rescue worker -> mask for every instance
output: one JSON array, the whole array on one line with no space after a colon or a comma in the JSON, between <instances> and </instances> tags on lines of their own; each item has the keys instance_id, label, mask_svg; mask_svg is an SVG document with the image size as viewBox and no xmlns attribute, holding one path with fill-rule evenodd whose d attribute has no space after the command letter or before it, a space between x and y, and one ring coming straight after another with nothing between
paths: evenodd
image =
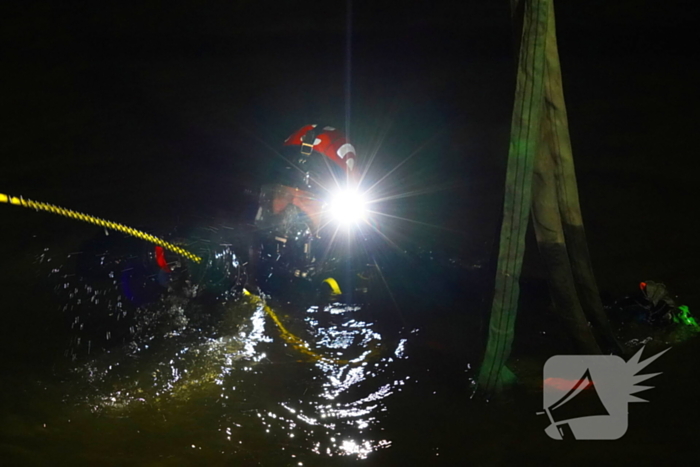
<instances>
[{"instance_id":1,"label":"rescue worker","mask_svg":"<svg viewBox=\"0 0 700 467\"><path fill-rule=\"evenodd\" d=\"M315 260L311 247L312 240L318 238L320 227L324 195L338 187L344 187L350 182L356 163L356 152L343 133L333 127L310 124L299 129L285 140L281 153L286 162L273 171L270 183L262 186L258 211L255 220L257 231L250 253L250 273L248 279L249 287L257 287L257 277L259 273L260 246L268 240L267 251L262 252L266 257L275 255L280 266L290 269L293 274L305 277L313 272L318 265L311 265ZM272 255L273 244L275 251Z\"/></svg>"},{"instance_id":2,"label":"rescue worker","mask_svg":"<svg viewBox=\"0 0 700 467\"><path fill-rule=\"evenodd\" d=\"M291 164L284 167L288 174L286 183L280 182L281 184L318 193L319 189L330 189L333 181L337 184L346 184L355 167L356 157L355 149L342 132L330 126L322 127L315 125L306 125L288 137L283 144L282 154Z\"/></svg>"}]
</instances>

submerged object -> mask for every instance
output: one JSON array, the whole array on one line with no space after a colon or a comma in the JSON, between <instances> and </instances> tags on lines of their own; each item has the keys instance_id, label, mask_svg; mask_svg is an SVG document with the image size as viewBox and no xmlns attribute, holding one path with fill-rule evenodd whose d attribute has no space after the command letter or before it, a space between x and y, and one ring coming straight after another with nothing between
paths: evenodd
<instances>
[{"instance_id":1,"label":"submerged object","mask_svg":"<svg viewBox=\"0 0 700 467\"><path fill-rule=\"evenodd\" d=\"M637 347L648 342L671 344L678 344L694 337L700 332L700 326L692 315L687 305L678 305L678 297L671 294L665 284L658 282L647 280L639 283L639 287L637 291L614 301L610 300L605 306L608 315L612 321L616 322L618 329L617 333L622 341L629 347Z\"/></svg>"},{"instance_id":2,"label":"submerged object","mask_svg":"<svg viewBox=\"0 0 700 467\"><path fill-rule=\"evenodd\" d=\"M155 255L158 266L165 272L168 273L172 272L165 258L164 248L159 245L155 247Z\"/></svg>"}]
</instances>

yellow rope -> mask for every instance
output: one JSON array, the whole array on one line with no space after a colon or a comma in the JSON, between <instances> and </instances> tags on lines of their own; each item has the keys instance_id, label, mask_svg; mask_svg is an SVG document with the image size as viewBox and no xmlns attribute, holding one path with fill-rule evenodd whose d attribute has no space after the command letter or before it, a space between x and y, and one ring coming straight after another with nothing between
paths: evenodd
<instances>
[{"instance_id":1,"label":"yellow rope","mask_svg":"<svg viewBox=\"0 0 700 467\"><path fill-rule=\"evenodd\" d=\"M339 295L343 294L337 282L334 278L330 277L321 282L328 284L331 289L332 294L335 295Z\"/></svg>"},{"instance_id":2,"label":"yellow rope","mask_svg":"<svg viewBox=\"0 0 700 467\"><path fill-rule=\"evenodd\" d=\"M74 219L79 220L127 234L153 243L191 260L197 263L201 262L202 258L175 245L157 237L121 224L115 223L57 206L8 195L0 193L0 203L5 203L28 208L50 212L55 214Z\"/></svg>"},{"instance_id":3,"label":"yellow rope","mask_svg":"<svg viewBox=\"0 0 700 467\"><path fill-rule=\"evenodd\" d=\"M244 295L248 296L256 304L261 305L266 314L270 317L279 329L281 337L289 344L298 351L310 357L315 361L321 361L327 363L341 365L352 363L350 360L336 359L325 357L311 350L307 343L287 330L282 323L277 315L270 307L266 305L262 298L252 294L244 288ZM379 348L375 347L369 356L373 356L379 354Z\"/></svg>"},{"instance_id":4,"label":"yellow rope","mask_svg":"<svg viewBox=\"0 0 700 467\"><path fill-rule=\"evenodd\" d=\"M201 262L202 258L191 253L173 244L154 236L120 224L108 221L50 204L33 201L0 193L0 202L49 212L125 233L163 247L173 252L183 256L197 263ZM262 299L244 290L244 294L250 297L256 304L260 304L265 312L270 316L280 331L281 337L294 348L300 352L310 356L313 360L336 364L349 364L350 360L331 359L320 355L312 351L307 343L287 330L272 309L264 303ZM323 281L330 286L333 292L339 294L340 290L337 283L334 279L330 278ZM378 349L374 348L372 354L378 353Z\"/></svg>"}]
</instances>

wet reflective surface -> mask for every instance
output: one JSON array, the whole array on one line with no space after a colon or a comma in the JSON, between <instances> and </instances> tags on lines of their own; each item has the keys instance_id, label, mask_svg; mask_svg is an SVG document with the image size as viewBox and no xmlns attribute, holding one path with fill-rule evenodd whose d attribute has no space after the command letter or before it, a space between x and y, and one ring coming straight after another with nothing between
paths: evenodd
<instances>
[{"instance_id":1,"label":"wet reflective surface","mask_svg":"<svg viewBox=\"0 0 700 467\"><path fill-rule=\"evenodd\" d=\"M68 224L69 237L45 232L23 239L23 248L6 252L4 269L2 389L0 453L7 465L462 465L511 465L523 456L543 462L552 456L562 459L575 455L581 465L621 453L640 462L668 455L662 453L693 438L691 427L682 423L673 430L662 430L668 410L691 411L697 407L692 355L698 343L663 340L657 333L651 339L628 328L624 331L656 352L668 342L679 350L666 354L655 370L664 372L646 397L653 403L630 406L630 428L622 440L607 444L596 455L582 443L564 448L543 434L548 421L541 417L542 365L551 352L565 353L571 345L549 308L545 284L525 280L521 315L513 362L521 384L505 398L490 401L475 393L473 383L484 342L485 267L466 258L449 258L438 252L418 250L384 258L383 277L377 293L356 296L351 300L330 300L289 287L260 297L226 285L220 274L198 282L177 274L177 263L171 263L173 273L165 274L143 242L100 231L84 232ZM232 243L217 243L211 262L224 261L234 277L245 260L235 235Z\"/></svg>"},{"instance_id":2,"label":"wet reflective surface","mask_svg":"<svg viewBox=\"0 0 700 467\"><path fill-rule=\"evenodd\" d=\"M140 466L337 465L686 465L697 458L697 420L700 413L700 350L697 339L680 342L646 329L625 329L620 341L635 346L647 341L649 353L673 346L649 371L662 372L643 396L651 402L629 406L629 430L621 440L603 443L560 443L546 437L542 403L542 367L548 356L575 351L551 306L535 242L527 244L512 366L521 383L507 398L486 401L472 393L472 381L484 350L491 275L486 270L498 237L514 84L512 33L508 1L456 15L454 2L426 10L422 5L399 15L390 7L381 18L374 2L357 2L351 76L346 76L345 12L332 5L338 19L329 21L328 8L276 10L256 2L227 2L231 9L110 9L99 3L95 10L24 1L6 32L4 123L0 191L72 208L163 236L172 231L232 222L227 234L236 237L236 218L256 216L248 204L279 162L276 150L291 130L312 121L349 126L360 158L374 161L369 182L385 180L378 193L404 200L385 212L410 220L393 226L394 217L383 217L379 230L401 248L420 246L422 253L387 261L382 292L368 300L325 303L284 292L265 299L286 332L265 308L237 292L222 296L226 284L215 278L202 286L180 284L169 292L169 281L152 261L152 249L137 240L127 244L91 225L2 204L0 211L0 465ZM572 2L558 2L560 49L582 207L595 274L602 291L618 299L648 279L665 282L695 314L700 310L697 233L700 229L694 163L698 90L689 16L684 8L591 8L584 11ZM439 259L426 239L460 246L464 255ZM664 23L663 15L680 11L683 22ZM230 249L244 263L245 255L234 240ZM484 264L484 281L472 268Z\"/></svg>"},{"instance_id":3,"label":"wet reflective surface","mask_svg":"<svg viewBox=\"0 0 700 467\"><path fill-rule=\"evenodd\" d=\"M4 447L16 462L46 462L57 457L62 462L150 465L149 461L177 465L217 465L228 462L267 465L328 465L333 459L363 461L392 446L396 438L386 432L386 422L405 389L415 386L421 378L410 364L412 345L420 329L403 326L392 308L398 305L382 299L346 303L309 297L258 297L234 289L207 293L204 284L178 283L149 262L149 256L139 243L114 234L100 234L67 254L38 244L30 267L45 302L59 326L51 330L62 355L44 355L50 365L28 387L25 381L16 397L29 406L41 405L32 416L10 410L5 428L13 441ZM24 426L29 433L15 434L13 425Z\"/></svg>"}]
</instances>

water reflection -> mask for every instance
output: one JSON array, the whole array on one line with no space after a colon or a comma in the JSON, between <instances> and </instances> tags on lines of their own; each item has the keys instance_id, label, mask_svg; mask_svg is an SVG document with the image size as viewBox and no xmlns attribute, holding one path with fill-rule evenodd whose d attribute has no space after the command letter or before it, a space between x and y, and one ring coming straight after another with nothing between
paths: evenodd
<instances>
[{"instance_id":1,"label":"water reflection","mask_svg":"<svg viewBox=\"0 0 700 467\"><path fill-rule=\"evenodd\" d=\"M274 320L264 302L251 296L229 293L204 301L194 285L179 289L163 285L157 274L130 275L129 290L148 291L143 301L129 299L124 287L125 262L106 254L99 256L99 272L88 276L67 266L70 258L50 272L57 281L56 292L72 331L67 355L72 359L70 389L63 398L67 404L95 415L95 428L106 421L131 420L111 427L106 455L115 456L124 449L118 439L133 440L134 428L143 442L158 439L147 456L153 456L153 450L167 450L169 456L191 458L194 453L220 456L214 459L251 459L264 464L302 463L311 458L345 456L363 460L375 451L392 445L382 433L390 399L412 380L396 364L406 358L406 339L398 330L391 336L383 336L378 330L371 307L339 303L286 307ZM97 430L87 435L99 444L107 434ZM292 343L285 332L304 343L305 353Z\"/></svg>"},{"instance_id":2,"label":"water reflection","mask_svg":"<svg viewBox=\"0 0 700 467\"><path fill-rule=\"evenodd\" d=\"M295 437L295 431L302 431L313 452L320 455L354 455L361 459L366 458L371 452L391 445L391 441L379 436L380 413L386 410L385 399L403 384L403 380L387 381L393 378L391 363L396 359L405 358L403 351L405 339L401 339L391 353L382 356L381 345L387 346L380 334L373 330L373 324L354 317L362 308L337 303L320 308L313 306L306 310L305 322L307 331L317 351L328 356L315 362L307 377L310 383L298 399L292 395L279 404L282 409L258 415L267 427L279 426L279 420L288 421L288 436Z\"/></svg>"}]
</instances>

